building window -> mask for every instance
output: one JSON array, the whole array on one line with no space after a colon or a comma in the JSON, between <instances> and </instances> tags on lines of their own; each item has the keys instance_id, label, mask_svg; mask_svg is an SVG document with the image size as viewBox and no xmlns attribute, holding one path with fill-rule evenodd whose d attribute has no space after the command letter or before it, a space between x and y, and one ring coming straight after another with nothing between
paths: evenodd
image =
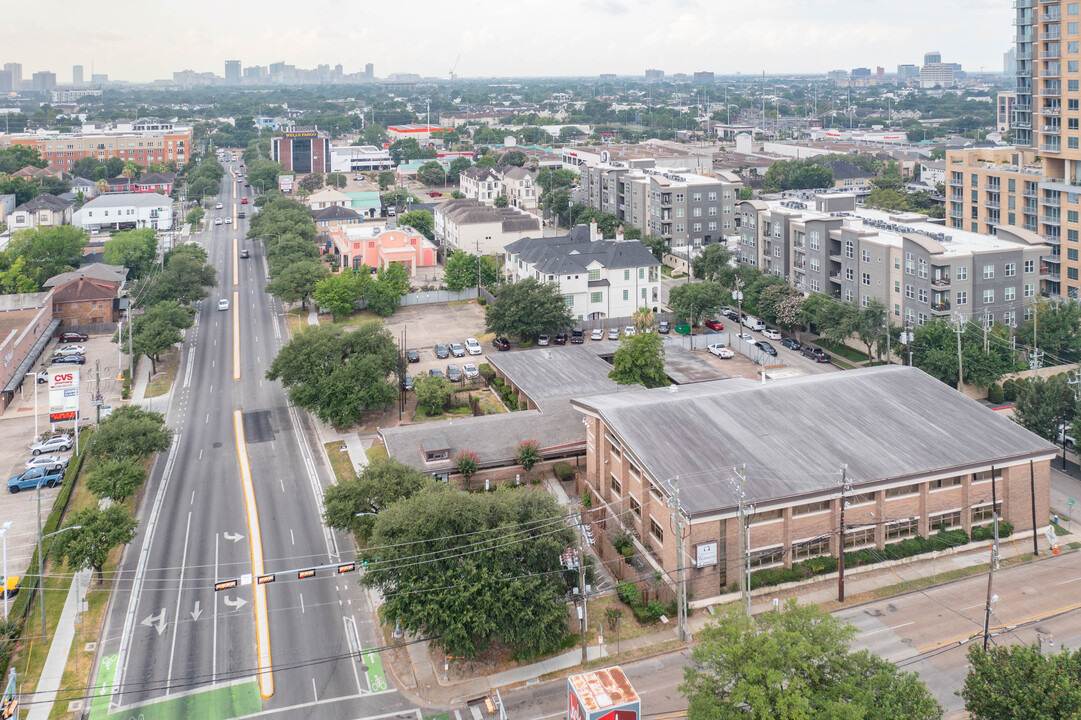
<instances>
[{"instance_id":1,"label":"building window","mask_svg":"<svg viewBox=\"0 0 1081 720\"><path fill-rule=\"evenodd\" d=\"M1035 260L1024 260L1024 273L1030 273L1035 272Z\"/></svg>"},{"instance_id":2,"label":"building window","mask_svg":"<svg viewBox=\"0 0 1081 720\"><path fill-rule=\"evenodd\" d=\"M869 273L862 273L862 284L869 286L871 285L871 277Z\"/></svg>"},{"instance_id":3,"label":"building window","mask_svg":"<svg viewBox=\"0 0 1081 720\"><path fill-rule=\"evenodd\" d=\"M901 290L901 282L899 281L894 281L894 293L896 294L900 294Z\"/></svg>"},{"instance_id":4,"label":"building window","mask_svg":"<svg viewBox=\"0 0 1081 720\"><path fill-rule=\"evenodd\" d=\"M921 303L928 303L928 290L925 288L919 288L917 294L917 300Z\"/></svg>"},{"instance_id":5,"label":"building window","mask_svg":"<svg viewBox=\"0 0 1081 720\"><path fill-rule=\"evenodd\" d=\"M988 264L983 266L983 279L987 280L990 279L994 279L995 275L995 266L992 264Z\"/></svg>"},{"instance_id":6,"label":"building window","mask_svg":"<svg viewBox=\"0 0 1081 720\"><path fill-rule=\"evenodd\" d=\"M983 304L990 304L994 303L995 293L993 289L985 289L983 292Z\"/></svg>"},{"instance_id":7,"label":"building window","mask_svg":"<svg viewBox=\"0 0 1081 720\"><path fill-rule=\"evenodd\" d=\"M798 516L827 511L830 509L830 500L824 500L822 501L814 502L794 507L793 510L793 515Z\"/></svg>"},{"instance_id":8,"label":"building window","mask_svg":"<svg viewBox=\"0 0 1081 720\"><path fill-rule=\"evenodd\" d=\"M659 543L663 543L663 529L651 515L649 521L649 532Z\"/></svg>"},{"instance_id":9,"label":"building window","mask_svg":"<svg viewBox=\"0 0 1081 720\"><path fill-rule=\"evenodd\" d=\"M918 261L918 277L924 279L928 278L928 264L926 260L921 257Z\"/></svg>"},{"instance_id":10,"label":"building window","mask_svg":"<svg viewBox=\"0 0 1081 720\"><path fill-rule=\"evenodd\" d=\"M1004 300L1008 302L1015 300L1016 294L1016 288L1012 287L1008 287L1004 289Z\"/></svg>"},{"instance_id":11,"label":"building window","mask_svg":"<svg viewBox=\"0 0 1081 720\"><path fill-rule=\"evenodd\" d=\"M865 263L870 263L871 259L869 250L864 249L861 252L862 261Z\"/></svg>"},{"instance_id":12,"label":"building window","mask_svg":"<svg viewBox=\"0 0 1081 720\"><path fill-rule=\"evenodd\" d=\"M984 505L977 506L972 509L972 515L971 520L973 525L982 522L988 522L993 521L994 511L994 506L991 502Z\"/></svg>"},{"instance_id":13,"label":"building window","mask_svg":"<svg viewBox=\"0 0 1081 720\"><path fill-rule=\"evenodd\" d=\"M784 549L781 545L766 549L758 549L751 552L750 556L749 563L752 568L761 568L783 564L784 558Z\"/></svg>"},{"instance_id":14,"label":"building window","mask_svg":"<svg viewBox=\"0 0 1081 720\"><path fill-rule=\"evenodd\" d=\"M967 291L958 291L956 294L956 305L963 305L967 304Z\"/></svg>"},{"instance_id":15,"label":"building window","mask_svg":"<svg viewBox=\"0 0 1081 720\"><path fill-rule=\"evenodd\" d=\"M929 527L935 530L947 530L961 526L961 510L956 510L933 514L929 516Z\"/></svg>"},{"instance_id":16,"label":"building window","mask_svg":"<svg viewBox=\"0 0 1081 720\"><path fill-rule=\"evenodd\" d=\"M614 474L610 474L610 482L611 492L617 497L622 496L622 491L621 484L619 480Z\"/></svg>"},{"instance_id":17,"label":"building window","mask_svg":"<svg viewBox=\"0 0 1081 720\"><path fill-rule=\"evenodd\" d=\"M845 257L850 259L854 257L854 246L853 242L849 240L845 244Z\"/></svg>"},{"instance_id":18,"label":"building window","mask_svg":"<svg viewBox=\"0 0 1081 720\"><path fill-rule=\"evenodd\" d=\"M936 479L928 483L928 488L932 490L941 489L945 489L961 485L962 480L961 476L955 476L953 477Z\"/></svg>"},{"instance_id":19,"label":"building window","mask_svg":"<svg viewBox=\"0 0 1081 720\"><path fill-rule=\"evenodd\" d=\"M875 541L874 532L874 527L865 527L861 528L853 528L845 530L844 541L844 546L846 550L872 545Z\"/></svg>"},{"instance_id":20,"label":"building window","mask_svg":"<svg viewBox=\"0 0 1081 720\"><path fill-rule=\"evenodd\" d=\"M915 290L914 286L910 284L905 284L905 294L906 298L911 299L915 299Z\"/></svg>"},{"instance_id":21,"label":"building window","mask_svg":"<svg viewBox=\"0 0 1081 720\"><path fill-rule=\"evenodd\" d=\"M905 273L911 275L915 274L915 264L914 255L910 252L905 252Z\"/></svg>"},{"instance_id":22,"label":"building window","mask_svg":"<svg viewBox=\"0 0 1081 720\"><path fill-rule=\"evenodd\" d=\"M793 561L801 560L805 559L829 554L829 535L797 542L792 545L792 555Z\"/></svg>"},{"instance_id":23,"label":"building window","mask_svg":"<svg viewBox=\"0 0 1081 720\"><path fill-rule=\"evenodd\" d=\"M956 279L960 281L963 280L967 280L967 266L960 266L956 268Z\"/></svg>"},{"instance_id":24,"label":"building window","mask_svg":"<svg viewBox=\"0 0 1081 720\"><path fill-rule=\"evenodd\" d=\"M1006 263L1004 267L1004 277L1012 277L1016 275L1016 263Z\"/></svg>"},{"instance_id":25,"label":"building window","mask_svg":"<svg viewBox=\"0 0 1081 720\"><path fill-rule=\"evenodd\" d=\"M900 497L919 493L919 485L906 485L904 486L890 488L885 491L886 498Z\"/></svg>"},{"instance_id":26,"label":"building window","mask_svg":"<svg viewBox=\"0 0 1081 720\"><path fill-rule=\"evenodd\" d=\"M747 521L752 525L775 521L783 518L783 510L779 509L773 509L775 510L760 511L751 516L751 518Z\"/></svg>"},{"instance_id":27,"label":"building window","mask_svg":"<svg viewBox=\"0 0 1081 720\"><path fill-rule=\"evenodd\" d=\"M905 538L918 534L918 520L914 519L907 519L888 523L886 526L886 540Z\"/></svg>"},{"instance_id":28,"label":"building window","mask_svg":"<svg viewBox=\"0 0 1081 720\"><path fill-rule=\"evenodd\" d=\"M846 280L850 281L854 281L854 270L851 268L845 268L845 274Z\"/></svg>"},{"instance_id":29,"label":"building window","mask_svg":"<svg viewBox=\"0 0 1081 720\"><path fill-rule=\"evenodd\" d=\"M869 493L864 493L848 496L847 500L850 506L872 503L876 501L876 492L867 492Z\"/></svg>"},{"instance_id":30,"label":"building window","mask_svg":"<svg viewBox=\"0 0 1081 720\"><path fill-rule=\"evenodd\" d=\"M600 279L600 269L589 269L588 272L588 280L595 281Z\"/></svg>"}]
</instances>

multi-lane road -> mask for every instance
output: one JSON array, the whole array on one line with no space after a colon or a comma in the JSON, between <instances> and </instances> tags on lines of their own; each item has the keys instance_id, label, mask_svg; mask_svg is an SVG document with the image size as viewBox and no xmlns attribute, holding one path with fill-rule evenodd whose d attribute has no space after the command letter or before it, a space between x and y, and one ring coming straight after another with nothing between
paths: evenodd
<instances>
[{"instance_id":1,"label":"multi-lane road","mask_svg":"<svg viewBox=\"0 0 1081 720\"><path fill-rule=\"evenodd\" d=\"M197 321L182 344L182 362L168 402L167 421L177 434L170 450L156 461L139 515L139 535L123 554L98 655L96 710L121 711L134 716L153 707L153 717L225 718L256 713L284 716L299 707L317 708L320 718L373 716L406 708L406 704L388 684L377 655L361 652L376 645L369 605L353 574L323 568L301 580L297 571L351 561L352 545L324 529L320 520L321 493L330 476L307 416L289 406L280 384L266 380L265 371L287 337L279 302L264 293L267 268L262 245L246 239L247 223L237 212L253 212L237 163L229 163L219 196L224 208L212 211L200 241L218 272L218 285L198 307ZM273 582L260 585L252 579L273 574ZM215 217L231 218L231 224L213 225ZM216 582L237 585L216 591Z\"/></svg>"}]
</instances>

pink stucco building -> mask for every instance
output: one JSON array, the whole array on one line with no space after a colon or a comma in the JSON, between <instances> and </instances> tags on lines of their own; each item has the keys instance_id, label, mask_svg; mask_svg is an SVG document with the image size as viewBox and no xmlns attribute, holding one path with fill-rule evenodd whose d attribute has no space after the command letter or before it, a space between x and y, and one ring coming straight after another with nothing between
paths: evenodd
<instances>
[{"instance_id":1,"label":"pink stucco building","mask_svg":"<svg viewBox=\"0 0 1081 720\"><path fill-rule=\"evenodd\" d=\"M361 225L335 228L329 234L331 242L329 250L339 257L342 268L359 268L363 266L379 269L393 262L404 263L411 276L415 276L419 268L434 267L437 263L437 247L419 233L408 227L389 229L381 226Z\"/></svg>"}]
</instances>

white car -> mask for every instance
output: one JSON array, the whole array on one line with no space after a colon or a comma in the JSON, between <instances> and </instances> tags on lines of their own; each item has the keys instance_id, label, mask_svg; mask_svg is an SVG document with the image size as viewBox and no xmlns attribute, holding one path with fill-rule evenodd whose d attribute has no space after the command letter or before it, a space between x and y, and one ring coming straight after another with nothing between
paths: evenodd
<instances>
[{"instance_id":1,"label":"white car","mask_svg":"<svg viewBox=\"0 0 1081 720\"><path fill-rule=\"evenodd\" d=\"M223 209L223 204L222 202L218 202L215 206L216 209Z\"/></svg>"},{"instance_id":2,"label":"white car","mask_svg":"<svg viewBox=\"0 0 1081 720\"><path fill-rule=\"evenodd\" d=\"M716 343L708 346L706 351L723 359L729 359L733 358L735 353L723 343Z\"/></svg>"},{"instance_id":3,"label":"white car","mask_svg":"<svg viewBox=\"0 0 1081 720\"><path fill-rule=\"evenodd\" d=\"M34 443L30 447L31 455L38 456L45 452L61 451L61 452L69 450L74 445L71 436L66 434L61 435L54 435L46 440Z\"/></svg>"},{"instance_id":4,"label":"white car","mask_svg":"<svg viewBox=\"0 0 1081 720\"><path fill-rule=\"evenodd\" d=\"M473 337L466 338L465 345L466 349L469 355L481 355L483 352L482 348L478 340Z\"/></svg>"},{"instance_id":5,"label":"white car","mask_svg":"<svg viewBox=\"0 0 1081 720\"><path fill-rule=\"evenodd\" d=\"M231 217L227 217L224 219L224 223L227 224L232 224L232 219Z\"/></svg>"},{"instance_id":6,"label":"white car","mask_svg":"<svg viewBox=\"0 0 1081 720\"><path fill-rule=\"evenodd\" d=\"M53 352L54 356L86 355L86 348L81 345L64 345L66 346L59 347Z\"/></svg>"},{"instance_id":7,"label":"white car","mask_svg":"<svg viewBox=\"0 0 1081 720\"><path fill-rule=\"evenodd\" d=\"M476 379L479 375L479 371L476 365L471 363L467 363L462 366L462 371L466 379Z\"/></svg>"},{"instance_id":8,"label":"white car","mask_svg":"<svg viewBox=\"0 0 1081 720\"><path fill-rule=\"evenodd\" d=\"M590 340L599 341L604 339L604 331L599 328L591 330Z\"/></svg>"},{"instance_id":9,"label":"white car","mask_svg":"<svg viewBox=\"0 0 1081 720\"><path fill-rule=\"evenodd\" d=\"M219 299L218 306L218 310L223 311L229 310L230 305L228 299Z\"/></svg>"},{"instance_id":10,"label":"white car","mask_svg":"<svg viewBox=\"0 0 1081 720\"><path fill-rule=\"evenodd\" d=\"M737 339L753 344L756 342L753 336L749 333L743 333L736 335Z\"/></svg>"},{"instance_id":11,"label":"white car","mask_svg":"<svg viewBox=\"0 0 1081 720\"><path fill-rule=\"evenodd\" d=\"M626 326L624 329L624 336L632 336L636 334L635 326Z\"/></svg>"},{"instance_id":12,"label":"white car","mask_svg":"<svg viewBox=\"0 0 1081 720\"><path fill-rule=\"evenodd\" d=\"M223 219L219 217L220 218L216 218L214 222L215 225L222 225L223 223Z\"/></svg>"},{"instance_id":13,"label":"white car","mask_svg":"<svg viewBox=\"0 0 1081 720\"><path fill-rule=\"evenodd\" d=\"M28 460L25 464L25 469L44 468L54 471L62 470L68 466L69 458L56 455L41 455Z\"/></svg>"},{"instance_id":14,"label":"white car","mask_svg":"<svg viewBox=\"0 0 1081 720\"><path fill-rule=\"evenodd\" d=\"M762 334L767 338L773 340L781 340L782 336L780 332L774 329L768 328L764 330L763 329Z\"/></svg>"},{"instance_id":15,"label":"white car","mask_svg":"<svg viewBox=\"0 0 1081 720\"><path fill-rule=\"evenodd\" d=\"M620 332L618 328L611 328L608 332L608 340L619 340Z\"/></svg>"}]
</instances>

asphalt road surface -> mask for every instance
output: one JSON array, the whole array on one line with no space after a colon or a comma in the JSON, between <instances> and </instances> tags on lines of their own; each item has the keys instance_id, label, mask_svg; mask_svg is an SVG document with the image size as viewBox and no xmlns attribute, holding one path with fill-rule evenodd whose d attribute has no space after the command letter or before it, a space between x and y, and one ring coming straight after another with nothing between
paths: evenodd
<instances>
[{"instance_id":1,"label":"asphalt road surface","mask_svg":"<svg viewBox=\"0 0 1081 720\"><path fill-rule=\"evenodd\" d=\"M170 398L167 423L177 431L172 449L156 460L139 514L139 536L124 552L98 657L97 677L111 673L109 710L139 711L153 704L153 717L231 717L261 712L284 717L291 707L329 718L380 715L407 707L383 676L377 655L360 653L375 646L370 610L355 573L339 574L332 565L352 560L352 544L324 530L320 518L322 489L331 477L305 414L289 407L280 383L267 381L264 373L286 337L279 301L265 294L266 268L262 244L246 239L247 220L236 217L240 208L251 214L252 206L239 201L251 192L234 178L238 163L229 163L219 199L225 207L208 212L207 230L200 237L218 274L219 284L198 307L197 321L182 345L182 361ZM251 581L260 575L274 575L274 581L263 585ZM300 579L299 571L318 567L312 577ZM213 225L215 217L231 217L232 224ZM215 592L216 582L236 585ZM251 253L248 259L238 258L244 248Z\"/></svg>"}]
</instances>

